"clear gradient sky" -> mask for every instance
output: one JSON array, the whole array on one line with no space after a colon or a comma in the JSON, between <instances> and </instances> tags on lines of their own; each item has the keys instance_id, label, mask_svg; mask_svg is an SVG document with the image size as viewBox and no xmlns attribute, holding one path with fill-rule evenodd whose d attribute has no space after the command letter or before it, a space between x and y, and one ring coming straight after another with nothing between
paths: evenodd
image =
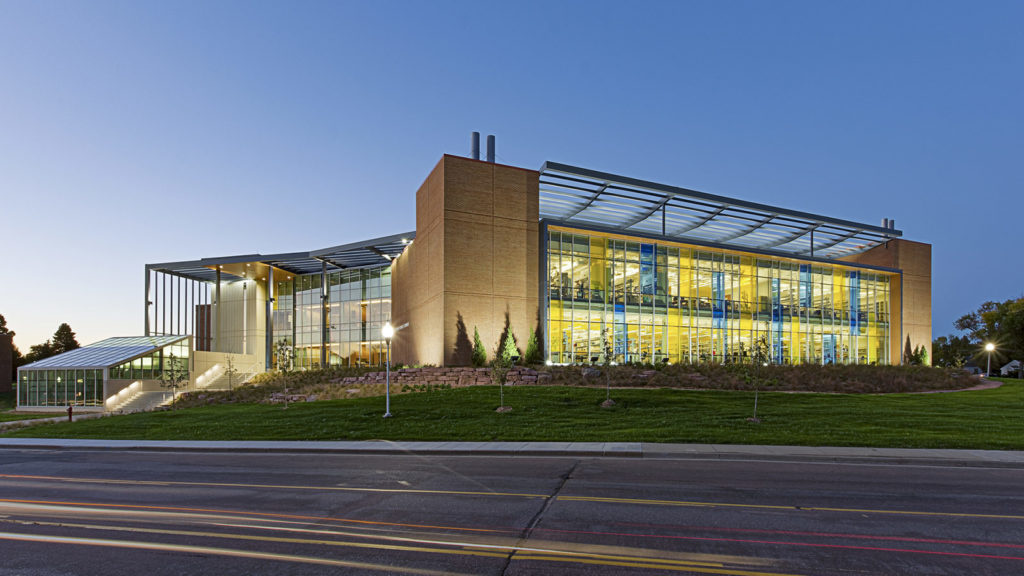
<instances>
[{"instance_id":1,"label":"clear gradient sky","mask_svg":"<svg viewBox=\"0 0 1024 576\"><path fill-rule=\"evenodd\" d=\"M1024 2L479 2L301 2L0 0L0 231L4 254L0 268L0 307L22 351L48 338L62 321L70 323L82 343L142 332L144 264L225 255L310 250L414 229L414 191L443 153L468 155L470 131L496 135L499 162L532 168L550 160L867 223L893 217L908 239L933 243L933 335L950 333L953 319L987 301L1023 295L1024 140Z\"/></svg>"}]
</instances>

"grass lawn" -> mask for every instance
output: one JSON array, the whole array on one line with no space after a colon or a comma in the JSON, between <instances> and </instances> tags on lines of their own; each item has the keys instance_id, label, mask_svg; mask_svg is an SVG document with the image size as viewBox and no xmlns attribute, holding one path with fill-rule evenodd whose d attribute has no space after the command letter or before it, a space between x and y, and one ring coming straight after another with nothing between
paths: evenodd
<instances>
[{"instance_id":1,"label":"grass lawn","mask_svg":"<svg viewBox=\"0 0 1024 576\"><path fill-rule=\"evenodd\" d=\"M392 398L393 419L383 419L384 399L379 397L291 404L286 411L279 405L247 404L221 405L119 416L71 423L44 424L14 431L4 436L76 438L216 440L353 440L372 439L458 441L625 441L935 448L1024 449L1024 381L1008 380L1000 389L933 394L854 395L761 393L759 403L760 425L746 421L753 409L754 393L734 391L690 391L666 389L614 389L611 396L618 404L609 410L599 407L605 390L575 387L506 387L505 401L514 411L497 414L498 388L476 387L398 395Z\"/></svg>"}]
</instances>

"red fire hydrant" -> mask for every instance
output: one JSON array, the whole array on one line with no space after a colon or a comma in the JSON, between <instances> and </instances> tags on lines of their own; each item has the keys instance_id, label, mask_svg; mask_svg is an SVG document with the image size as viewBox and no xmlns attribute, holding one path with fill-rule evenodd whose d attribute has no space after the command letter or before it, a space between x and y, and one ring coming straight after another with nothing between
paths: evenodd
<instances>
[{"instance_id":1,"label":"red fire hydrant","mask_svg":"<svg viewBox=\"0 0 1024 576\"><path fill-rule=\"evenodd\" d=\"M67 410L68 416L68 421L71 422L73 421L72 414L73 416L73 406L68 406Z\"/></svg>"}]
</instances>

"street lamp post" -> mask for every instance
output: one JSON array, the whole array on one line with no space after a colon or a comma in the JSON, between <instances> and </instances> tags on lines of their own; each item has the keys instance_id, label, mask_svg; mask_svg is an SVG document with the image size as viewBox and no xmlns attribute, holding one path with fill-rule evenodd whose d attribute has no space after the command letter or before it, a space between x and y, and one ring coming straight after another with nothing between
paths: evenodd
<instances>
[{"instance_id":1,"label":"street lamp post","mask_svg":"<svg viewBox=\"0 0 1024 576\"><path fill-rule=\"evenodd\" d=\"M995 347L993 343L986 343L985 348L988 357L987 362L986 377L990 377L991 369L991 357Z\"/></svg>"},{"instance_id":2,"label":"street lamp post","mask_svg":"<svg viewBox=\"0 0 1024 576\"><path fill-rule=\"evenodd\" d=\"M382 329L382 335L386 342L387 347L386 356L386 410L383 417L386 418L392 417L390 410L390 348L391 340L394 334L394 329L389 321L387 322Z\"/></svg>"}]
</instances>

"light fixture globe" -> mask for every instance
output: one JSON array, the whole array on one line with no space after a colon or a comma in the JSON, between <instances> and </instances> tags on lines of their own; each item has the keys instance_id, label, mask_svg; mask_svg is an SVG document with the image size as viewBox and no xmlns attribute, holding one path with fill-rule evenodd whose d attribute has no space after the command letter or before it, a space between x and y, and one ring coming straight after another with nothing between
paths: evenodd
<instances>
[{"instance_id":1,"label":"light fixture globe","mask_svg":"<svg viewBox=\"0 0 1024 576\"><path fill-rule=\"evenodd\" d=\"M989 352L991 352L993 351L995 347L993 343L987 343L985 346L985 350Z\"/></svg>"},{"instance_id":2,"label":"light fixture globe","mask_svg":"<svg viewBox=\"0 0 1024 576\"><path fill-rule=\"evenodd\" d=\"M382 337L387 340L389 340L393 337L394 333L394 328L388 321L383 327L381 331Z\"/></svg>"}]
</instances>

